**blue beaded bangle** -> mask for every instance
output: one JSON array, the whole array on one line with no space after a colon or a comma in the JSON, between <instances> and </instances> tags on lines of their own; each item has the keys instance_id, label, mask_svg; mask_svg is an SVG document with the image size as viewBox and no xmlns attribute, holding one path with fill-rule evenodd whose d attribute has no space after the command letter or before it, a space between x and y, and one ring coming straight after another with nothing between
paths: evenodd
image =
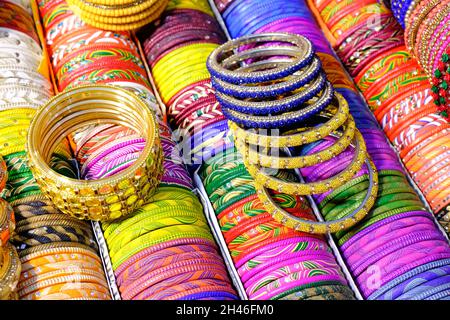
<instances>
[{"instance_id":1,"label":"blue beaded bangle","mask_svg":"<svg viewBox=\"0 0 450 320\"><path fill-rule=\"evenodd\" d=\"M330 104L334 96L334 90L331 84L326 80L326 85L320 98L314 103L306 108L305 108L280 115L264 116L258 116L243 114L225 107L222 108L224 115L229 119L238 124L248 128L280 129L287 128L307 119L321 111Z\"/></svg>"},{"instance_id":2,"label":"blue beaded bangle","mask_svg":"<svg viewBox=\"0 0 450 320\"><path fill-rule=\"evenodd\" d=\"M302 71L303 75L292 75L290 79L284 82L276 84L272 84L265 86L240 86L226 83L219 79L213 77L211 80L213 88L220 93L242 99L250 98L255 99L259 99L273 97L277 96L299 89L309 83L318 76L321 71L321 63L319 59L314 59L312 64ZM233 108L232 106L228 106L229 108ZM273 62L269 61L267 62L271 63Z\"/></svg>"},{"instance_id":3,"label":"blue beaded bangle","mask_svg":"<svg viewBox=\"0 0 450 320\"><path fill-rule=\"evenodd\" d=\"M314 55L312 43L304 37L278 33L269 33L258 35L251 35L230 41L222 45L211 53L207 61L207 67L212 76L229 83L238 84L264 82L275 80L286 77L291 74L300 70L312 62ZM285 42L298 46L297 52L301 55L298 58L283 67L269 70L251 73L241 73L226 69L221 66L218 59L226 53L239 48L245 45L270 41Z\"/></svg>"},{"instance_id":4,"label":"blue beaded bangle","mask_svg":"<svg viewBox=\"0 0 450 320\"><path fill-rule=\"evenodd\" d=\"M325 88L328 82L322 72L314 81L307 90L303 90L291 96L276 100L257 102L236 99L226 95L219 91L216 92L217 99L223 108L246 114L263 115L272 115L292 111L318 94Z\"/></svg>"}]
</instances>

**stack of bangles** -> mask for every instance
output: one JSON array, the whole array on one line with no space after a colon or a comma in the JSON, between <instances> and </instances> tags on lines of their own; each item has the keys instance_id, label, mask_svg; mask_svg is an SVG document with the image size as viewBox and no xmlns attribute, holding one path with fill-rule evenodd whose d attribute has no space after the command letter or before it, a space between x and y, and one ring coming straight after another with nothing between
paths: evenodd
<instances>
[{"instance_id":1,"label":"stack of bangles","mask_svg":"<svg viewBox=\"0 0 450 320\"><path fill-rule=\"evenodd\" d=\"M311 42L303 36L284 33L265 33L245 36L228 42L218 48L210 55L207 65L212 77L212 83L224 113L230 121L229 126L233 134L237 148L241 152L246 168L254 179L259 199L275 220L292 229L313 233L335 233L349 228L364 218L374 204L378 189L378 176L372 162L367 156L365 143L350 114L347 102L340 94L334 92L334 88L326 78ZM325 222L312 222L293 217L271 200L268 189L295 195L303 195L321 194L340 187L350 181L365 164L365 169L370 175L370 184L362 204L346 214L340 214L337 220L329 219ZM285 182L271 175L268 171L277 172L284 169L307 169L317 164L325 173L330 171L323 168L326 161L333 160L342 153L348 154L352 160L349 165L335 170L335 174L328 178L311 183ZM339 136L338 140L331 139L328 147L305 156L280 156L283 148L306 147L331 135ZM243 60L247 62L244 66L240 65Z\"/></svg>"},{"instance_id":2,"label":"stack of bangles","mask_svg":"<svg viewBox=\"0 0 450 320\"><path fill-rule=\"evenodd\" d=\"M86 23L94 27L107 30L116 31L134 30L150 23L158 18L167 6L168 0L83 0L67 0L73 11Z\"/></svg>"},{"instance_id":3,"label":"stack of bangles","mask_svg":"<svg viewBox=\"0 0 450 320\"><path fill-rule=\"evenodd\" d=\"M404 35L400 26L389 11L380 20L380 29L375 29L368 26L364 20L359 21L354 32L337 38L335 49L362 92L378 121L397 150L408 171L444 227L448 230L450 219L450 172L448 164L450 160L450 125L443 115L436 114L439 108L434 102L439 91L445 90L450 76L445 73L450 64L442 62L440 79L431 90L426 75L406 48L403 39ZM389 49L373 51L371 55L360 55L371 48L371 42L376 41L385 48L386 34L389 30L396 33L395 39L389 40ZM326 6L316 2L316 7L329 30L333 30L333 24L328 20ZM349 15L364 10L366 4L359 0L352 6L348 5ZM358 70L352 67L351 58L358 60ZM367 19L374 19L378 16L373 12ZM383 11L387 10L382 5L376 4Z\"/></svg>"},{"instance_id":4,"label":"stack of bangles","mask_svg":"<svg viewBox=\"0 0 450 320\"><path fill-rule=\"evenodd\" d=\"M254 180L246 169L242 158L234 147L233 140L229 133L226 119L214 94L206 65L208 55L224 41L223 33L213 16L207 0L194 0L177 1L171 0L158 26L140 33L155 81L163 100L168 106L169 118L174 128L178 129L184 160L190 164L192 169L199 168L198 173L213 208L229 251L249 299L318 300L343 300L354 299L353 293L324 237L301 232L284 226L273 218L257 197ZM311 220L315 219L307 201L302 197L275 192L271 195L277 204L295 216ZM280 172L277 177L288 180L297 179L291 172Z\"/></svg>"},{"instance_id":5,"label":"stack of bangles","mask_svg":"<svg viewBox=\"0 0 450 320\"><path fill-rule=\"evenodd\" d=\"M17 280L15 274L20 271L18 263L19 256L22 266L22 271L17 288L17 297L23 299L111 299L94 236L89 223L79 221L61 213L42 193L27 163L25 148L27 132L36 109L48 100L53 93L51 83L37 71L43 57L39 41L30 12L18 3L4 1L0 2L0 25L2 29L0 40L0 110L2 137L0 152L6 164L8 179L1 195L12 205L16 222L15 230L10 240L20 255L15 256L13 248L4 242L8 233L5 228L5 215L10 216L2 201L0 234L2 238L2 257L0 273L0 295L2 299L9 295ZM63 166L64 160L58 156L51 157L49 162Z\"/></svg>"},{"instance_id":6,"label":"stack of bangles","mask_svg":"<svg viewBox=\"0 0 450 320\"><path fill-rule=\"evenodd\" d=\"M374 206L363 220L351 229L337 232L334 239L355 282L364 299L448 299L448 281L450 265L450 250L447 240L438 228L432 215L426 208L408 182L395 152L379 128L378 124L330 47L315 20L322 18L312 14L305 1L291 1L273 0L266 4L256 0L239 0L229 1L215 0L232 38L236 38L250 33L285 32L299 34L309 38L313 43L326 74L336 91L344 97L367 146L367 150L377 168L379 180L378 193ZM377 25L366 25L367 21L378 21L374 15L382 21L389 15L388 10L371 1L365 1L366 7L360 8L361 0L355 2L326 0L315 3L314 12L328 11L327 20L330 15L338 15L340 23L336 23L332 30L325 30L339 53L339 47L350 35L364 41L366 35L384 31ZM361 204L369 186L368 172L358 171L357 177L342 186L323 194L314 196L325 220L338 218ZM343 152L338 157L312 167L302 168L301 172L307 182L313 182L328 178L347 166L350 161L348 153ZM296 155L304 156L317 153L333 145L337 137L331 136L290 152ZM383 42L380 46L368 45L365 50L374 50L366 53L371 56L383 51L386 46ZM402 42L400 38L396 40L397 34L387 42L393 46ZM343 6L360 9L355 13L345 10L334 10ZM385 69L380 67L371 72L379 71L382 76ZM281 13L287 5L291 9L285 14ZM244 27L230 27L240 22ZM356 65L363 60L356 59ZM358 80L357 85L364 91ZM390 61L385 67L393 65Z\"/></svg>"},{"instance_id":7,"label":"stack of bangles","mask_svg":"<svg viewBox=\"0 0 450 320\"><path fill-rule=\"evenodd\" d=\"M401 26L405 31L404 36L405 42L409 52L415 57L432 82L433 96L433 100L442 116L450 121L450 88L448 88L450 77L449 59L450 51L450 26L449 22L450 6L450 1L424 0L390 0L386 3L392 11L393 16L397 19Z\"/></svg>"}]
</instances>

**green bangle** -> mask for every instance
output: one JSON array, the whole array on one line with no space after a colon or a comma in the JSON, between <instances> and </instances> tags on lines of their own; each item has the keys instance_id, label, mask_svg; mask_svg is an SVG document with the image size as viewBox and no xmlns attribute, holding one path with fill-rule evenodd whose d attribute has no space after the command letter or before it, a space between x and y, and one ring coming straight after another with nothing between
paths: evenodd
<instances>
[{"instance_id":1,"label":"green bangle","mask_svg":"<svg viewBox=\"0 0 450 320\"><path fill-rule=\"evenodd\" d=\"M282 298L300 291L305 289L322 286L335 285L342 285L340 282L336 281L318 281L320 282L316 282L310 283L293 288L283 292L271 298L271 300L278 300Z\"/></svg>"},{"instance_id":2,"label":"green bangle","mask_svg":"<svg viewBox=\"0 0 450 320\"><path fill-rule=\"evenodd\" d=\"M329 201L340 200L344 200L347 196L347 190L355 188L358 189L360 184L361 185L367 185L366 190L367 190L369 183L369 176L367 175L363 175L351 180L347 183L340 187L334 190L323 199L319 205L321 207L325 207Z\"/></svg>"},{"instance_id":3,"label":"green bangle","mask_svg":"<svg viewBox=\"0 0 450 320\"><path fill-rule=\"evenodd\" d=\"M246 171L245 165L242 163L236 163L236 167L226 168L219 168L214 171L203 180L203 184L204 184L206 190L210 190L207 188L211 188L208 186L215 181L219 180L226 174L231 171L235 171L233 172L240 171Z\"/></svg>"},{"instance_id":4,"label":"green bangle","mask_svg":"<svg viewBox=\"0 0 450 320\"><path fill-rule=\"evenodd\" d=\"M252 183L253 179L249 174L244 175L244 176L240 175L236 177L229 181L224 181L222 186L218 187L209 197L211 202L215 202L219 198L233 189L245 184Z\"/></svg>"},{"instance_id":5,"label":"green bangle","mask_svg":"<svg viewBox=\"0 0 450 320\"><path fill-rule=\"evenodd\" d=\"M256 194L256 191L252 185L252 190L249 190L245 192L234 197L228 201L224 203L215 209L216 215L217 216L224 210L235 203L248 197L252 195Z\"/></svg>"},{"instance_id":6,"label":"green bangle","mask_svg":"<svg viewBox=\"0 0 450 320\"><path fill-rule=\"evenodd\" d=\"M165 228L166 230L162 229L155 232L151 232L140 237L129 243L120 249L117 253L111 257L113 268L115 270L124 262L137 253L151 246L161 243L182 238L200 238L212 241L214 241L209 229L193 226L174 226ZM166 234L162 235L160 230L164 230Z\"/></svg>"},{"instance_id":7,"label":"green bangle","mask_svg":"<svg viewBox=\"0 0 450 320\"><path fill-rule=\"evenodd\" d=\"M412 193L394 193L396 194L379 195L375 203L375 207L377 207L385 205L388 203L401 200L416 200L418 199L416 195Z\"/></svg>"},{"instance_id":8,"label":"green bangle","mask_svg":"<svg viewBox=\"0 0 450 320\"><path fill-rule=\"evenodd\" d=\"M345 203L346 199L348 199L357 194L364 191L366 192L369 187L369 180L365 180L361 182L336 195L335 197L328 199L328 200L325 205L321 205L320 207L322 212L327 212L331 210L334 206Z\"/></svg>"},{"instance_id":9,"label":"green bangle","mask_svg":"<svg viewBox=\"0 0 450 320\"><path fill-rule=\"evenodd\" d=\"M336 220L348 215L359 207L364 199L367 193L367 190L365 190L347 199L346 199L345 203L342 203L335 206L326 213L324 213L324 216L325 220Z\"/></svg>"},{"instance_id":10,"label":"green bangle","mask_svg":"<svg viewBox=\"0 0 450 320\"><path fill-rule=\"evenodd\" d=\"M212 174L208 177L212 177L212 179L206 179L204 184L206 192L209 196L216 190L221 186L234 179L243 175L250 176L244 165L228 170L220 169L214 172L220 172L220 175L215 174L215 175Z\"/></svg>"},{"instance_id":11,"label":"green bangle","mask_svg":"<svg viewBox=\"0 0 450 320\"><path fill-rule=\"evenodd\" d=\"M166 200L163 205L160 203L164 201L157 201L158 205L149 206L149 204L135 211L131 216L126 219L119 221L114 222L107 226L104 232L105 238L109 238L113 233L119 234L118 233L122 232L131 226L140 221L149 217L156 216L160 213L167 213L167 211L186 210L184 211L191 212L197 210L196 206L185 205L175 200ZM202 211L198 209L199 215L203 215Z\"/></svg>"},{"instance_id":12,"label":"green bangle","mask_svg":"<svg viewBox=\"0 0 450 320\"><path fill-rule=\"evenodd\" d=\"M394 170L383 170L378 172L380 177L387 176L399 176L405 178L404 173L400 172L402 171Z\"/></svg>"},{"instance_id":13,"label":"green bangle","mask_svg":"<svg viewBox=\"0 0 450 320\"><path fill-rule=\"evenodd\" d=\"M418 206L422 208L418 210L426 210L422 203L419 199L415 199L417 200L410 200L398 201L385 204L374 209L368 214L369 217L373 217L384 213L385 212L400 208L406 206Z\"/></svg>"},{"instance_id":14,"label":"green bangle","mask_svg":"<svg viewBox=\"0 0 450 320\"><path fill-rule=\"evenodd\" d=\"M157 230L172 226L183 225L198 226L207 229L208 225L204 216L186 215L188 214L181 215L182 210L178 212L174 212L172 216L163 215L156 219L150 218L149 221L143 221L137 225L123 231L112 239L108 239L109 254L114 255L125 245L144 235Z\"/></svg>"}]
</instances>

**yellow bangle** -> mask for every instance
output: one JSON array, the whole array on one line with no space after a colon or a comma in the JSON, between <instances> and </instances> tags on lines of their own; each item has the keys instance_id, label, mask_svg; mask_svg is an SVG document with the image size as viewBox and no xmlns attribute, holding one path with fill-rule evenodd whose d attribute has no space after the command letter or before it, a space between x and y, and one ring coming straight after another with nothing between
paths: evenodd
<instances>
[{"instance_id":1,"label":"yellow bangle","mask_svg":"<svg viewBox=\"0 0 450 320\"><path fill-rule=\"evenodd\" d=\"M210 73L207 70L199 72L196 72L190 75L189 74L179 79L173 83L167 83L164 87L160 87L161 97L166 104L170 99L172 97L177 93L183 89L191 84L199 82L210 78ZM169 90L166 88L172 86Z\"/></svg>"},{"instance_id":2,"label":"yellow bangle","mask_svg":"<svg viewBox=\"0 0 450 320\"><path fill-rule=\"evenodd\" d=\"M367 156L366 149L363 137L357 129L355 133L356 146L355 151L355 155L350 165L342 172L333 177L321 181L304 184L300 183L286 182L263 172L260 168L249 161L249 155L242 152L244 163L249 172L258 184L263 186L283 193L299 195L307 195L323 193L341 186L350 180L361 168ZM238 145L239 150L243 150L244 147L235 138L235 140Z\"/></svg>"},{"instance_id":3,"label":"yellow bangle","mask_svg":"<svg viewBox=\"0 0 450 320\"><path fill-rule=\"evenodd\" d=\"M157 0L139 0L129 4L114 5L104 5L96 4L91 1L81 0L69 0L66 2L70 5L74 5L84 11L89 12L96 15L105 16L110 16L114 17L132 15L142 12L145 10L154 8Z\"/></svg>"},{"instance_id":4,"label":"yellow bangle","mask_svg":"<svg viewBox=\"0 0 450 320\"><path fill-rule=\"evenodd\" d=\"M128 215L148 201L158 186L163 170L162 164L163 158L156 119L155 115L139 97L125 89L104 85L89 85L74 88L61 93L53 98L37 112L31 124L28 135L27 144L30 168L43 193L63 212L77 218L101 221L116 219L122 216ZM76 180L61 175L51 169L48 165L51 155L56 146L69 134L86 125L108 123L129 127L141 135L146 141L146 145L138 159L128 168L117 174L110 177L97 180Z\"/></svg>"},{"instance_id":5,"label":"yellow bangle","mask_svg":"<svg viewBox=\"0 0 450 320\"><path fill-rule=\"evenodd\" d=\"M329 160L344 151L350 144L354 137L356 126L353 119L350 115L345 125L346 129L340 138L331 146L316 153L304 156L290 157L275 157L265 154L259 153L245 143L240 144L243 146L242 152L245 154L249 154L249 159L252 159L256 165L259 165L263 167L267 167L279 169L291 169L302 168L315 165Z\"/></svg>"},{"instance_id":6,"label":"yellow bangle","mask_svg":"<svg viewBox=\"0 0 450 320\"><path fill-rule=\"evenodd\" d=\"M214 17L214 14L208 3L208 1L204 0L179 0L175 1L170 1L166 9L166 11L177 9L191 9L201 11Z\"/></svg>"},{"instance_id":7,"label":"yellow bangle","mask_svg":"<svg viewBox=\"0 0 450 320\"><path fill-rule=\"evenodd\" d=\"M350 228L364 218L373 206L378 192L378 177L376 169L373 163L367 158L366 161L369 167L369 175L372 182L369 187L366 197L363 202L353 213L346 217L337 220L324 222L310 221L293 216L275 203L271 197L267 189L263 185L258 182L255 182L255 187L257 190L257 195L269 213L270 212L273 218L284 225L295 230L305 232L318 234L333 233Z\"/></svg>"}]
</instances>

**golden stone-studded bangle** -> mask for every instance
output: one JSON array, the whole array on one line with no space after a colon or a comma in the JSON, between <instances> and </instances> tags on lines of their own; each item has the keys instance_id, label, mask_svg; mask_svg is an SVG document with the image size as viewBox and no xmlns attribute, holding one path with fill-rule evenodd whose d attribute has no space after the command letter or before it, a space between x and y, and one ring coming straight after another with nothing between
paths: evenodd
<instances>
[{"instance_id":1,"label":"golden stone-studded bangle","mask_svg":"<svg viewBox=\"0 0 450 320\"><path fill-rule=\"evenodd\" d=\"M2 261L0 265L0 300L10 299L11 294L13 293L16 287L20 277L21 267L19 257L15 249L12 245L8 243L5 247L0 248L0 254L2 257Z\"/></svg>"},{"instance_id":2,"label":"golden stone-studded bangle","mask_svg":"<svg viewBox=\"0 0 450 320\"><path fill-rule=\"evenodd\" d=\"M99 221L106 221L119 218L128 214L140 207L149 200L158 185L162 175L163 169L162 163L163 159L162 150L158 133L158 127L155 116L138 96L124 89L105 85L89 85L68 90L52 98L48 103L38 110L30 126L27 142L27 149L29 160L29 165L39 185L46 196L51 199L55 206L63 212L79 219L89 219ZM87 125L104 123L120 125L132 129L146 140L146 145L138 159L130 167L119 173L110 177L97 180L78 180L66 177L52 170L48 164L53 151L58 144L69 134Z\"/></svg>"},{"instance_id":3,"label":"golden stone-studded bangle","mask_svg":"<svg viewBox=\"0 0 450 320\"><path fill-rule=\"evenodd\" d=\"M366 157L365 162L369 170L369 178L370 184L365 198L356 210L355 210L347 216L337 220L332 220L324 222L320 222L307 220L296 217L290 214L275 203L268 191L260 182L255 182L255 186L257 190L257 195L267 210L272 216L276 220L286 226L294 229L300 231L319 234L332 233L347 229L351 227L363 219L374 204L378 191L378 178L377 171L372 161L367 158Z\"/></svg>"},{"instance_id":4,"label":"golden stone-studded bangle","mask_svg":"<svg viewBox=\"0 0 450 320\"><path fill-rule=\"evenodd\" d=\"M248 145L244 143L242 145L243 147L242 152L245 154L249 153L249 159L254 162L254 164L269 168L286 169L291 169L302 168L315 165L329 160L341 153L350 145L354 137L356 125L350 114L349 117L344 125L346 129L334 144L316 153L303 156L281 157L275 157L271 155L258 152Z\"/></svg>"},{"instance_id":5,"label":"golden stone-studded bangle","mask_svg":"<svg viewBox=\"0 0 450 320\"><path fill-rule=\"evenodd\" d=\"M350 180L361 168L367 156L366 148L364 140L361 134L358 130L355 130L355 138L356 144L355 151L355 155L349 166L342 172L330 178L321 181L308 183L296 183L283 181L267 174L259 167L250 161L249 154L242 152L244 162L249 172L258 184L270 189L289 194L304 195L323 193L341 186ZM235 141L240 150L244 150L245 146L237 138Z\"/></svg>"},{"instance_id":6,"label":"golden stone-studded bangle","mask_svg":"<svg viewBox=\"0 0 450 320\"><path fill-rule=\"evenodd\" d=\"M261 145L280 148L285 147L293 147L308 144L322 139L334 132L346 122L349 112L349 108L347 103L343 96L336 92L335 93L335 97L337 100L338 109L334 115L328 121L309 130L296 133L277 136L275 135L264 135L248 130L243 129L235 123L231 121L228 122L230 129L235 137L250 144L257 145Z\"/></svg>"}]
</instances>

